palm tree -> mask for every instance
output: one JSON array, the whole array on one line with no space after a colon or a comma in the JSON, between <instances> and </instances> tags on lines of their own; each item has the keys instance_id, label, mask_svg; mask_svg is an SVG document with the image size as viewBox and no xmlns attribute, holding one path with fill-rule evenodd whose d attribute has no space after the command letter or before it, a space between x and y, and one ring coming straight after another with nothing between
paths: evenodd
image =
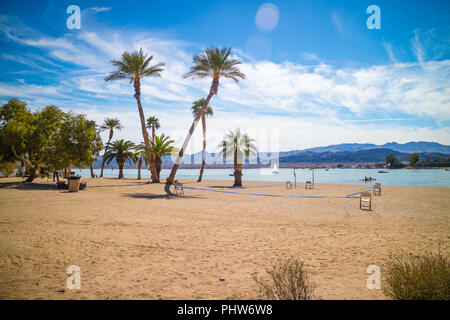
<instances>
[{"instance_id":1,"label":"palm tree","mask_svg":"<svg viewBox=\"0 0 450 320\"><path fill-rule=\"evenodd\" d=\"M179 152L177 159L167 180L165 189L167 193L170 193L169 187L173 182L185 150L200 118L210 101L213 95L216 95L218 91L220 77L229 78L234 80L237 82L241 79L245 79L245 75L241 72L237 66L242 63L237 59L230 59L231 49L224 48L222 49L217 48L207 48L203 54L193 57L194 66L192 66L189 72L184 75L184 78L197 78L201 79L209 77L213 78L209 93L202 106L201 111L196 116L182 147Z\"/></svg>"},{"instance_id":2,"label":"palm tree","mask_svg":"<svg viewBox=\"0 0 450 320\"><path fill-rule=\"evenodd\" d=\"M252 154L256 154L256 148L254 144L254 140L249 137L248 134L242 134L239 128L235 130L237 131L233 132L230 129L228 134L226 134L224 139L219 145L220 148L223 148L220 154L222 154L225 158L229 156L233 155L234 159L234 178L235 178L233 187L242 187L242 168L244 157L248 157Z\"/></svg>"},{"instance_id":3,"label":"palm tree","mask_svg":"<svg viewBox=\"0 0 450 320\"><path fill-rule=\"evenodd\" d=\"M108 151L105 155L106 163L109 164L112 160L116 159L116 161L119 167L119 174L118 179L123 178L123 169L124 165L127 160L131 163L136 161L136 157L133 151L134 147L135 149L135 144L130 141L125 141L122 139L120 140L116 140L108 146Z\"/></svg>"},{"instance_id":4,"label":"palm tree","mask_svg":"<svg viewBox=\"0 0 450 320\"><path fill-rule=\"evenodd\" d=\"M213 114L213 110L211 106L207 105L202 114L201 115L202 120L203 140L203 141L202 164L198 180L198 182L202 182L202 177L206 162L206 116L212 116ZM198 113L202 111L202 107L205 100L206 99L202 98L194 102L192 107L191 107L194 118L196 117Z\"/></svg>"},{"instance_id":5,"label":"palm tree","mask_svg":"<svg viewBox=\"0 0 450 320\"><path fill-rule=\"evenodd\" d=\"M138 177L137 179L141 180L141 169L143 162L144 164L144 168L146 168L147 167L149 163L147 155L145 148L145 144L143 143L141 143L135 147L135 155L138 162Z\"/></svg>"},{"instance_id":6,"label":"palm tree","mask_svg":"<svg viewBox=\"0 0 450 320\"><path fill-rule=\"evenodd\" d=\"M170 139L167 135L167 137L163 134L160 136L155 135L154 140L151 141L152 148L155 159L155 165L157 170L158 178L159 178L161 170L162 161L162 157L173 154L174 153L178 151L178 149L173 146L174 140L168 140Z\"/></svg>"},{"instance_id":7,"label":"palm tree","mask_svg":"<svg viewBox=\"0 0 450 320\"><path fill-rule=\"evenodd\" d=\"M159 129L160 127L159 119L157 117L153 116L152 116L147 119L147 128L152 129L152 140L154 140L155 134L156 129Z\"/></svg>"},{"instance_id":8,"label":"palm tree","mask_svg":"<svg viewBox=\"0 0 450 320\"><path fill-rule=\"evenodd\" d=\"M134 86L134 96L137 102L141 125L142 133L146 149L146 152L150 162L150 167L152 175L152 182L160 183L157 177L153 156L146 128L145 118L141 102L141 79L148 77L160 77L160 74L163 70L164 63L160 63L153 65L149 65L154 56L148 56L144 54L142 49L139 50L141 51L132 53L126 52L122 54L121 60L112 60L111 63L118 68L115 72L111 72L109 76L104 79L108 81L124 79L129 79L131 84Z\"/></svg>"},{"instance_id":9,"label":"palm tree","mask_svg":"<svg viewBox=\"0 0 450 320\"><path fill-rule=\"evenodd\" d=\"M105 161L104 157L107 152L108 148L114 134L114 130L116 129L120 131L123 127L120 122L121 121L117 118L105 118L103 125L100 126L100 132L104 131L109 130L109 136L108 141L105 147L102 163L100 177L103 177L103 174Z\"/></svg>"}]
</instances>

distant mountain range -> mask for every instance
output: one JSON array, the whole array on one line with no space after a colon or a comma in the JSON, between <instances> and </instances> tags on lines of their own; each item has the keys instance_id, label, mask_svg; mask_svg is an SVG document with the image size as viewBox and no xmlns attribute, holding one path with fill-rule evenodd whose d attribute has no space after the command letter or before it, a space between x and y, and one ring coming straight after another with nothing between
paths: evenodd
<instances>
[{"instance_id":1,"label":"distant mountain range","mask_svg":"<svg viewBox=\"0 0 450 320\"><path fill-rule=\"evenodd\" d=\"M409 142L404 144L400 144L395 142L391 142L383 145L352 143L348 143L319 147L310 148L302 150L298 150L279 152L279 162L288 164L292 163L379 163L384 162L387 155L393 154L401 160L406 161L409 155L413 153L419 153L421 159L438 157L442 158L446 158L450 157L450 146L440 144L433 142ZM201 164L202 152L193 154L187 154L183 157L182 166L191 163ZM271 158L272 154L262 152L251 158L251 163L267 163L267 159ZM220 166L223 162L222 159L216 158L216 161L210 161L217 155L213 153L207 153L207 163L215 163ZM163 158L163 164L166 168L171 165L172 161L170 156ZM101 167L102 158L100 157L96 163L94 163L94 168ZM127 163L125 168L136 168L136 165ZM117 167L117 163L113 162L106 167Z\"/></svg>"},{"instance_id":2,"label":"distant mountain range","mask_svg":"<svg viewBox=\"0 0 450 320\"><path fill-rule=\"evenodd\" d=\"M373 149L390 149L394 151L409 153L439 153L450 154L450 146L444 145L438 143L432 142L409 142L404 144L400 144L395 142L391 142L383 145L367 144L352 143L348 143L333 145L322 147L317 147L301 150L285 152L290 155L297 153L313 152L317 153L326 152L346 152L344 151L353 152L362 150ZM280 152L280 158L283 153L284 152Z\"/></svg>"}]
</instances>

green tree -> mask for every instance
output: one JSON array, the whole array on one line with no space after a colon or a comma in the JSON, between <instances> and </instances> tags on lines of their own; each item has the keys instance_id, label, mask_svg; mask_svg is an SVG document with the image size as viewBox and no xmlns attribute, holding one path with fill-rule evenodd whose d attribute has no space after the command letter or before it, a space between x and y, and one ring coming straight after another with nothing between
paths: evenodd
<instances>
[{"instance_id":1,"label":"green tree","mask_svg":"<svg viewBox=\"0 0 450 320\"><path fill-rule=\"evenodd\" d=\"M225 135L224 140L220 143L218 147L223 149L220 153L222 155L226 158L226 157L233 156L234 162L234 183L233 187L242 187L242 169L244 157L248 157L257 153L256 147L254 144L254 140L249 137L248 134L241 133L240 129L236 129L235 132L229 130L229 133Z\"/></svg>"},{"instance_id":2,"label":"green tree","mask_svg":"<svg viewBox=\"0 0 450 320\"><path fill-rule=\"evenodd\" d=\"M202 164L198 180L198 182L201 182L206 162L206 119L207 115L208 117L213 115L213 111L212 107L208 105L207 105L204 110L202 107L206 99L202 98L193 103L192 107L191 107L194 118L201 112L202 125L203 137L202 161Z\"/></svg>"},{"instance_id":3,"label":"green tree","mask_svg":"<svg viewBox=\"0 0 450 320\"><path fill-rule=\"evenodd\" d=\"M119 169L119 179L123 178L123 169L124 165L127 160L131 163L133 163L136 161L136 157L133 151L135 148L135 144L130 141L125 141L123 139L119 140L116 140L108 146L108 151L105 156L107 165L108 164L115 159L118 165Z\"/></svg>"},{"instance_id":4,"label":"green tree","mask_svg":"<svg viewBox=\"0 0 450 320\"><path fill-rule=\"evenodd\" d=\"M418 163L420 159L419 158L419 153L415 153L411 154L408 158L409 160L409 164L414 167Z\"/></svg>"},{"instance_id":5,"label":"green tree","mask_svg":"<svg viewBox=\"0 0 450 320\"><path fill-rule=\"evenodd\" d=\"M151 141L153 153L155 158L155 163L157 171L158 177L159 179L162 166L162 158L168 155L171 155L177 152L179 150L173 146L174 140L168 140L171 138L163 134L160 136L155 135L155 139Z\"/></svg>"},{"instance_id":6,"label":"green tree","mask_svg":"<svg viewBox=\"0 0 450 320\"><path fill-rule=\"evenodd\" d=\"M2 158L6 161L10 161L19 160L23 162L30 175L25 182L32 182L37 175L37 172L40 168L48 166L48 160L54 158L57 142L64 116L64 112L54 106L49 106L35 112L31 112L26 106L26 103L15 99L11 99L0 108L0 146Z\"/></svg>"},{"instance_id":7,"label":"green tree","mask_svg":"<svg viewBox=\"0 0 450 320\"><path fill-rule=\"evenodd\" d=\"M66 115L61 128L60 138L58 146L58 154L63 156L60 158L64 163L64 168L70 168L72 165L81 168L91 165L103 147L102 141L97 129L95 121L88 120L84 115L74 114L70 112L66 114Z\"/></svg>"},{"instance_id":8,"label":"green tree","mask_svg":"<svg viewBox=\"0 0 450 320\"><path fill-rule=\"evenodd\" d=\"M147 120L147 128L148 128L152 130L152 140L154 140L156 129L159 129L160 127L159 119L158 118L154 116L150 116Z\"/></svg>"},{"instance_id":9,"label":"green tree","mask_svg":"<svg viewBox=\"0 0 450 320\"><path fill-rule=\"evenodd\" d=\"M117 118L105 118L104 122L101 126L100 128L100 132L106 131L109 130L109 136L108 141L105 148L102 162L101 169L100 177L103 177L104 165L105 163L104 156L107 152L107 147L110 143L112 139L114 134L114 130L118 130L120 131L123 127L120 122L121 121Z\"/></svg>"},{"instance_id":10,"label":"green tree","mask_svg":"<svg viewBox=\"0 0 450 320\"><path fill-rule=\"evenodd\" d=\"M112 64L117 67L116 71L112 72L109 76L105 78L105 81L110 81L124 79L128 79L134 88L134 96L137 102L141 125L142 133L146 149L147 155L150 161L150 167L152 175L152 182L159 182L156 170L146 127L145 118L141 102L141 79L148 77L160 77L160 74L163 70L164 63L159 63L151 66L150 64L154 56L148 56L144 54L142 49L139 50L141 51L132 53L126 52L122 54L121 60L112 60Z\"/></svg>"},{"instance_id":11,"label":"green tree","mask_svg":"<svg viewBox=\"0 0 450 320\"><path fill-rule=\"evenodd\" d=\"M237 59L230 58L231 53L231 49L207 48L203 54L193 57L194 66L192 66L189 72L184 75L184 78L197 78L201 79L208 78L212 78L212 83L210 87L209 93L202 106L201 110L195 118L180 150L175 163L167 180L165 190L169 193L170 186L173 182L184 153L197 124L206 107L209 103L213 95L217 95L219 85L219 81L221 77L232 79L237 82L241 79L245 79L245 75L241 72L237 66L242 63Z\"/></svg>"},{"instance_id":12,"label":"green tree","mask_svg":"<svg viewBox=\"0 0 450 320\"><path fill-rule=\"evenodd\" d=\"M403 165L394 154L391 154L386 157L386 162L389 166L391 168L402 168L403 166Z\"/></svg>"},{"instance_id":13,"label":"green tree","mask_svg":"<svg viewBox=\"0 0 450 320\"><path fill-rule=\"evenodd\" d=\"M138 162L138 177L137 179L141 180L141 171L142 165L143 163L145 168L147 167L149 163L145 148L145 144L143 143L141 143L135 147L135 155Z\"/></svg>"}]
</instances>

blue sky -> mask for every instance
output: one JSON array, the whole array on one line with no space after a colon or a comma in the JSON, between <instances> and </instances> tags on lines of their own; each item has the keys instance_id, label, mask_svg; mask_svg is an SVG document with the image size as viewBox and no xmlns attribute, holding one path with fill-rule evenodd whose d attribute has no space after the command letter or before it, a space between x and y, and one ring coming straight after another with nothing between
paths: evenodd
<instances>
[{"instance_id":1,"label":"blue sky","mask_svg":"<svg viewBox=\"0 0 450 320\"><path fill-rule=\"evenodd\" d=\"M104 83L103 78L113 69L109 61L120 56L121 52L142 49L153 55L156 62L166 62L166 67L160 79L151 79L143 81L143 102L146 116L155 115L160 118L163 132L173 137L180 143L191 123L190 102L207 95L210 81L187 80L181 78L191 65L192 56L209 46L232 47L234 55L242 60L247 79L238 84L224 80L211 103L215 110L215 116L208 120L209 150L213 150L227 128L239 127L259 138L271 134L278 134L280 151L345 142L369 142L374 143L419 141L435 141L450 145L450 6L447 1L306 1L138 1L115 1L42 1L0 2L0 103L12 97L23 99L34 109L52 104L84 114L100 123L107 116L120 118L126 128L116 137L141 141L136 103L128 82ZM66 8L73 3L82 9L81 30L69 30L66 26ZM374 3L381 8L381 30L368 30L366 8ZM197 134L190 151L197 151L202 147ZM261 143L261 149L274 148Z\"/></svg>"}]
</instances>

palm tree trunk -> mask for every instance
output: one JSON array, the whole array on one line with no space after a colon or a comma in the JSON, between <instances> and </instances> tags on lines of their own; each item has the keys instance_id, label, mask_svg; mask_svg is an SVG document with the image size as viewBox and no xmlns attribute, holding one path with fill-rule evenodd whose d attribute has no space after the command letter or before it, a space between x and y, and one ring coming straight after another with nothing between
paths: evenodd
<instances>
[{"instance_id":1,"label":"palm tree trunk","mask_svg":"<svg viewBox=\"0 0 450 320\"><path fill-rule=\"evenodd\" d=\"M162 159L160 157L156 157L158 158L155 158L155 164L158 176L159 179L160 175L160 174L162 166Z\"/></svg>"},{"instance_id":2,"label":"palm tree trunk","mask_svg":"<svg viewBox=\"0 0 450 320\"><path fill-rule=\"evenodd\" d=\"M117 163L119 168L119 174L118 178L120 179L124 177L123 174L123 169L125 161L124 159L118 159L116 158Z\"/></svg>"},{"instance_id":3,"label":"palm tree trunk","mask_svg":"<svg viewBox=\"0 0 450 320\"><path fill-rule=\"evenodd\" d=\"M157 176L156 168L155 167L153 154L151 150L148 134L146 129L145 118L140 98L141 93L140 92L140 84L139 80L138 80L134 82L135 94L136 101L137 101L140 118L141 123L141 127L147 154L149 160L151 173L152 177L152 182L154 183L158 183L160 182Z\"/></svg>"},{"instance_id":4,"label":"palm tree trunk","mask_svg":"<svg viewBox=\"0 0 450 320\"><path fill-rule=\"evenodd\" d=\"M182 147L178 155L175 163L168 178L167 178L165 190L167 193L171 193L169 189L171 184L173 184L174 179L177 171L182 159L185 150L198 123L200 119L202 113L204 113L206 107L209 103L209 102L212 97L217 91L214 91L212 87L209 94L207 98L202 106L202 108L195 118L192 124L188 134L186 137Z\"/></svg>"},{"instance_id":5,"label":"palm tree trunk","mask_svg":"<svg viewBox=\"0 0 450 320\"><path fill-rule=\"evenodd\" d=\"M104 153L102 161L101 172L100 177L103 177L103 173L105 162L105 157L108 147L109 144L113 136L113 129L110 129L110 132L108 142L106 146L105 147Z\"/></svg>"},{"instance_id":6,"label":"palm tree trunk","mask_svg":"<svg viewBox=\"0 0 450 320\"><path fill-rule=\"evenodd\" d=\"M91 178L95 178L95 175L93 169L92 163L90 163L90 166Z\"/></svg>"},{"instance_id":7,"label":"palm tree trunk","mask_svg":"<svg viewBox=\"0 0 450 320\"><path fill-rule=\"evenodd\" d=\"M136 179L140 180L141 178L141 171L142 161L142 157L139 158L138 167L138 178Z\"/></svg>"},{"instance_id":8,"label":"palm tree trunk","mask_svg":"<svg viewBox=\"0 0 450 320\"><path fill-rule=\"evenodd\" d=\"M233 187L241 187L242 185L242 164L240 164L238 163L237 154L237 150L235 150L234 155L234 175L235 181Z\"/></svg>"},{"instance_id":9,"label":"palm tree trunk","mask_svg":"<svg viewBox=\"0 0 450 320\"><path fill-rule=\"evenodd\" d=\"M154 141L155 137L155 125L152 125L152 141Z\"/></svg>"},{"instance_id":10,"label":"palm tree trunk","mask_svg":"<svg viewBox=\"0 0 450 320\"><path fill-rule=\"evenodd\" d=\"M198 180L198 182L201 182L206 162L206 117L204 113L202 115L202 121L203 139L203 149L202 160L202 164Z\"/></svg>"}]
</instances>

